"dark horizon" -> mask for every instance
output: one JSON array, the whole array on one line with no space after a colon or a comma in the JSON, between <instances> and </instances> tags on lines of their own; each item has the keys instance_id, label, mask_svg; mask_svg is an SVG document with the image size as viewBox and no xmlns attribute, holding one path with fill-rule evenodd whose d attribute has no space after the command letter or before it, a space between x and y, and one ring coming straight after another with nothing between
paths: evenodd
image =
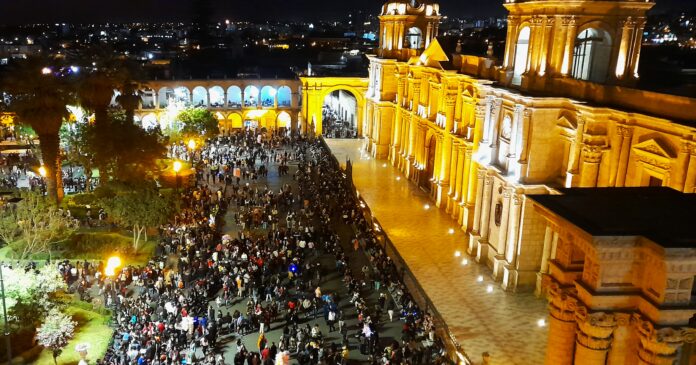
<instances>
[{"instance_id":1,"label":"dark horizon","mask_svg":"<svg viewBox=\"0 0 696 365\"><path fill-rule=\"evenodd\" d=\"M85 23L130 22L141 21L145 22L190 21L193 17L196 0L102 0L97 3L93 0L44 0L40 12L32 3L16 0L0 0L6 4L0 5L0 24L15 25L45 23ZM262 6L263 12L258 11L258 3L236 0L231 0L226 2L211 2L211 21L220 21L226 19L237 21L265 21L269 20L292 21L342 20L349 11L362 10L376 15L384 0L357 0L332 2L328 8L325 0L267 0ZM465 17L504 16L503 0L440 0L441 14L453 17ZM651 13L676 13L693 10L695 6L691 0L659 0Z\"/></svg>"}]
</instances>

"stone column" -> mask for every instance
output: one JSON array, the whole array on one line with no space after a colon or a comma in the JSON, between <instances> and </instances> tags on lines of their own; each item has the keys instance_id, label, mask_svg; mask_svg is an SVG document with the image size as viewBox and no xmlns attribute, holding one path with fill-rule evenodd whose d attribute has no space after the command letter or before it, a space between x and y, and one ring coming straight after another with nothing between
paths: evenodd
<instances>
[{"instance_id":1,"label":"stone column","mask_svg":"<svg viewBox=\"0 0 696 365\"><path fill-rule=\"evenodd\" d=\"M696 192L696 145L691 145L690 154L683 191L686 193L691 193Z\"/></svg>"},{"instance_id":2,"label":"stone column","mask_svg":"<svg viewBox=\"0 0 696 365\"><path fill-rule=\"evenodd\" d=\"M576 34L576 20L575 16L567 16L563 18L563 24L566 28L566 38L561 69L561 74L564 76L568 76L571 71L571 65L573 56Z\"/></svg>"},{"instance_id":3,"label":"stone column","mask_svg":"<svg viewBox=\"0 0 696 365\"><path fill-rule=\"evenodd\" d=\"M531 123L532 110L525 108L522 114L520 122L522 124L519 126L520 136L518 136L519 143L518 150L518 160L519 168L518 172L520 181L524 182L526 175L527 177L528 161L528 148L529 143L528 138L529 130Z\"/></svg>"},{"instance_id":4,"label":"stone column","mask_svg":"<svg viewBox=\"0 0 696 365\"><path fill-rule=\"evenodd\" d=\"M629 70L632 72L632 78L637 79L640 77L638 71L642 42L644 29L646 22L645 18L643 17L636 20L636 26L634 32L634 41L632 56L629 64L630 66Z\"/></svg>"},{"instance_id":5,"label":"stone column","mask_svg":"<svg viewBox=\"0 0 696 365\"><path fill-rule=\"evenodd\" d=\"M505 253L505 249L507 240L508 232L508 224L510 220L510 208L512 196L513 194L509 188L506 188L503 192L502 209L501 220L498 233L498 237L496 251L496 255L500 255L502 259L502 257Z\"/></svg>"},{"instance_id":6,"label":"stone column","mask_svg":"<svg viewBox=\"0 0 696 365\"><path fill-rule=\"evenodd\" d=\"M548 59L552 54L552 50L550 46L552 39L551 33L553 29L555 22L555 17L545 17L545 21L542 40L541 44L539 65L538 70L538 75L542 77L546 75L548 64Z\"/></svg>"},{"instance_id":7,"label":"stone column","mask_svg":"<svg viewBox=\"0 0 696 365\"><path fill-rule=\"evenodd\" d=\"M599 168L602 156L602 149L600 146L586 145L583 148L583 158L581 176L580 187L596 187L598 178Z\"/></svg>"},{"instance_id":8,"label":"stone column","mask_svg":"<svg viewBox=\"0 0 696 365\"><path fill-rule=\"evenodd\" d=\"M488 243L491 204L491 199L493 183L493 177L486 174L484 184L483 196L481 200L480 235L478 251L476 257L477 261L485 260L487 256Z\"/></svg>"},{"instance_id":9,"label":"stone column","mask_svg":"<svg viewBox=\"0 0 696 365\"><path fill-rule=\"evenodd\" d=\"M466 176L465 180L463 180L462 189L460 194L463 207L461 221L465 229L470 231L474 225L474 219L477 201L478 201L477 190L482 182L477 179L477 170L479 165L474 161L472 160L473 154L473 146L470 145L466 147L466 153L464 169Z\"/></svg>"},{"instance_id":10,"label":"stone column","mask_svg":"<svg viewBox=\"0 0 696 365\"><path fill-rule=\"evenodd\" d=\"M577 176L580 171L580 159L582 151L582 143L584 132L585 121L583 117L578 117L577 124L577 128L575 132L575 137L572 142L568 165L568 169L566 175L566 187L577 187Z\"/></svg>"},{"instance_id":11,"label":"stone column","mask_svg":"<svg viewBox=\"0 0 696 365\"><path fill-rule=\"evenodd\" d=\"M466 147L462 144L457 144L457 155L456 176L456 180L454 184L454 188L452 197L453 207L452 212L452 217L456 219L459 210L461 206L461 195L462 187L465 183L468 178L468 170L464 170L465 161L466 157Z\"/></svg>"},{"instance_id":12,"label":"stone column","mask_svg":"<svg viewBox=\"0 0 696 365\"><path fill-rule=\"evenodd\" d=\"M518 20L519 20L517 16L508 16L507 21L507 37L504 61L503 65L505 69L511 69L514 58L515 47L517 42L518 24Z\"/></svg>"},{"instance_id":13,"label":"stone column","mask_svg":"<svg viewBox=\"0 0 696 365\"><path fill-rule=\"evenodd\" d=\"M542 283L544 275L548 273L549 266L549 262L551 258L552 245L553 235L553 231L550 225L547 224L545 230L544 241L542 251L540 270L537 274L537 283L535 289L535 294L538 298L545 294L545 288L542 287Z\"/></svg>"},{"instance_id":14,"label":"stone column","mask_svg":"<svg viewBox=\"0 0 696 365\"><path fill-rule=\"evenodd\" d=\"M631 142L632 138L633 128L631 127L625 126L617 126L618 130L617 131L621 138L621 147L619 155L618 167L615 186L620 187L625 186L625 181L627 173L628 165L628 161L630 154Z\"/></svg>"},{"instance_id":15,"label":"stone column","mask_svg":"<svg viewBox=\"0 0 696 365\"><path fill-rule=\"evenodd\" d=\"M688 167L690 151L690 141L686 140L681 140L680 145L679 152L677 156L676 165L673 171L672 187L679 191L683 191Z\"/></svg>"},{"instance_id":16,"label":"stone column","mask_svg":"<svg viewBox=\"0 0 696 365\"><path fill-rule=\"evenodd\" d=\"M632 335L633 331L633 327L631 324L631 315L627 313L621 313L615 312L613 314L616 320L616 327L613 333L613 340L607 358L607 365L620 365L636 363L638 360L635 358L637 354L637 341L634 342L635 336Z\"/></svg>"},{"instance_id":17,"label":"stone column","mask_svg":"<svg viewBox=\"0 0 696 365\"><path fill-rule=\"evenodd\" d=\"M693 343L696 339L696 329L692 328L672 328L668 327L664 328L656 329L653 323L635 314L633 318L636 324L635 328L638 332L640 340L638 343L638 365L673 365L680 355L679 351L685 342L689 342Z\"/></svg>"},{"instance_id":18,"label":"stone column","mask_svg":"<svg viewBox=\"0 0 696 365\"><path fill-rule=\"evenodd\" d=\"M612 334L617 325L613 315L599 312L589 314L584 310L577 310L577 321L578 327L576 339L576 347L574 360L575 364L590 365L606 365L607 355L612 343Z\"/></svg>"},{"instance_id":19,"label":"stone column","mask_svg":"<svg viewBox=\"0 0 696 365\"><path fill-rule=\"evenodd\" d=\"M521 212L522 197L518 193L514 192L512 196L512 205L510 211L510 218L508 224L508 230L506 247L505 252L505 259L508 264L514 264L516 259L516 251L519 233Z\"/></svg>"},{"instance_id":20,"label":"stone column","mask_svg":"<svg viewBox=\"0 0 696 365\"><path fill-rule=\"evenodd\" d=\"M451 143L451 154L450 163L448 167L449 171L449 185L447 190L446 199L446 213L452 213L454 203L453 198L455 191L457 187L457 180L459 179L459 175L457 174L457 170L459 155L458 141L453 139Z\"/></svg>"},{"instance_id":21,"label":"stone column","mask_svg":"<svg viewBox=\"0 0 696 365\"><path fill-rule=\"evenodd\" d=\"M622 30L619 50L615 72L615 77L620 80L626 79L627 74L630 74L629 65L631 49L633 45L633 40L632 38L635 26L635 22L629 15L622 23Z\"/></svg>"},{"instance_id":22,"label":"stone column","mask_svg":"<svg viewBox=\"0 0 696 365\"><path fill-rule=\"evenodd\" d=\"M577 299L568 293L561 289L554 283L547 289L549 304L549 325L546 355L544 365L573 365L573 359L572 355L574 351L577 325L575 313L578 307Z\"/></svg>"}]
</instances>

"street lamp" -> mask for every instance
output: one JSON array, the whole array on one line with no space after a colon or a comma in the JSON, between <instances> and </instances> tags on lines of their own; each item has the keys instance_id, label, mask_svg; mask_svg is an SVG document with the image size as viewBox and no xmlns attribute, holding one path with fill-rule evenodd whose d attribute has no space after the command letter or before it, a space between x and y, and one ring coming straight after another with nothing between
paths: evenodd
<instances>
[{"instance_id":1,"label":"street lamp","mask_svg":"<svg viewBox=\"0 0 696 365\"><path fill-rule=\"evenodd\" d=\"M105 268L105 275L108 277L113 277L116 273L116 269L121 266L122 262L120 258L117 256L112 256L107 260L107 264Z\"/></svg>"},{"instance_id":2,"label":"street lamp","mask_svg":"<svg viewBox=\"0 0 696 365\"><path fill-rule=\"evenodd\" d=\"M41 165L38 170L40 176L44 177L44 179L47 175L47 171L45 167L46 166Z\"/></svg>"},{"instance_id":3,"label":"street lamp","mask_svg":"<svg viewBox=\"0 0 696 365\"><path fill-rule=\"evenodd\" d=\"M189 139L189 140L187 145L189 150L190 162L193 163L195 150L196 148L196 142L193 138Z\"/></svg>"},{"instance_id":4,"label":"street lamp","mask_svg":"<svg viewBox=\"0 0 696 365\"><path fill-rule=\"evenodd\" d=\"M180 171L182 167L182 163L178 160L173 163L173 169L175 173L175 181L176 187L175 191L178 192L179 186L179 171Z\"/></svg>"}]
</instances>

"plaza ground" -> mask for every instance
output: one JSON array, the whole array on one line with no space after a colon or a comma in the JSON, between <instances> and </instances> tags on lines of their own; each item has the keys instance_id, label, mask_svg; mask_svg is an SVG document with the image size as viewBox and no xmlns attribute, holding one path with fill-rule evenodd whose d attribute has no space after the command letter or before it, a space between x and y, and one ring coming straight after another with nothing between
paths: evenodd
<instances>
[{"instance_id":1,"label":"plaza ground","mask_svg":"<svg viewBox=\"0 0 696 365\"><path fill-rule=\"evenodd\" d=\"M327 139L327 143L339 162L344 165L347 158L351 160L353 167L353 180L356 188L434 305L465 352L475 363L479 363L483 352L490 353L495 364L543 364L548 328L538 326L538 321L547 317L546 302L530 293L507 294L492 279L488 268L475 262L466 252L468 237L445 212L435 207L428 195L403 176L385 160L376 160L366 155L362 150L362 140L349 140ZM455 257L454 251L461 251L462 257ZM462 259L468 259L468 265L462 265ZM426 204L431 205L430 209L425 209ZM448 233L454 227L454 234Z\"/></svg>"}]
</instances>

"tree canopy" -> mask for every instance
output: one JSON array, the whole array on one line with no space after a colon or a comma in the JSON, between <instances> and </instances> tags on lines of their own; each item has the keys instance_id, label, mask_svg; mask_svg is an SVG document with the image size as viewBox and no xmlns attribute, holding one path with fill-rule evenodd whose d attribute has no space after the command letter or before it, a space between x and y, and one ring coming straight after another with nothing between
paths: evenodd
<instances>
[{"instance_id":1,"label":"tree canopy","mask_svg":"<svg viewBox=\"0 0 696 365\"><path fill-rule=\"evenodd\" d=\"M182 123L181 133L182 137L186 138L193 137L200 137L209 138L219 134L218 120L212 112L204 108L189 108L179 113L177 119Z\"/></svg>"}]
</instances>

